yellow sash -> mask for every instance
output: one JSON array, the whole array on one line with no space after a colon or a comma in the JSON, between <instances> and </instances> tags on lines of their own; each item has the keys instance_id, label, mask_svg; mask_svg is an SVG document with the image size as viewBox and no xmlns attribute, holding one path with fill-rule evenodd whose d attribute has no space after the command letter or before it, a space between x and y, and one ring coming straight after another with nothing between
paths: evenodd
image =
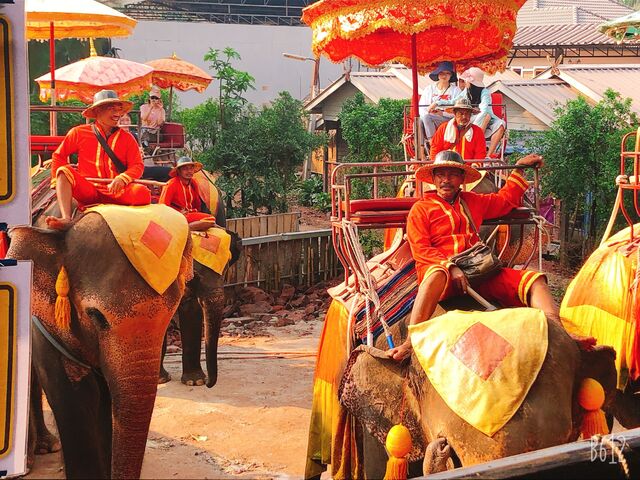
<instances>
[{"instance_id":1,"label":"yellow sash","mask_svg":"<svg viewBox=\"0 0 640 480\"><path fill-rule=\"evenodd\" d=\"M194 260L211 269L217 273L222 274L231 257L230 244L231 237L223 228L211 228L204 232L192 232L193 252L193 256Z\"/></svg>"},{"instance_id":2,"label":"yellow sash","mask_svg":"<svg viewBox=\"0 0 640 480\"><path fill-rule=\"evenodd\" d=\"M182 255L186 244L188 232L188 226L184 215L165 205L154 204L145 206L100 205L87 209L87 212L95 212L100 214L106 222L121 248L133 266L148 284L159 294L163 294L166 290L175 280L179 272Z\"/></svg>"},{"instance_id":3,"label":"yellow sash","mask_svg":"<svg viewBox=\"0 0 640 480\"><path fill-rule=\"evenodd\" d=\"M202 170L197 172L193 175L193 179L195 182L199 193L202 200L206 205L210 213L214 216L216 215L219 199L218 191L212 182L211 173Z\"/></svg>"},{"instance_id":4,"label":"yellow sash","mask_svg":"<svg viewBox=\"0 0 640 480\"><path fill-rule=\"evenodd\" d=\"M409 328L414 350L432 385L451 409L464 420L485 434L491 436L501 429L517 411L539 373L546 355L548 343L546 316L540 310L529 308L502 309L494 312L474 312L452 311Z\"/></svg>"}]
</instances>

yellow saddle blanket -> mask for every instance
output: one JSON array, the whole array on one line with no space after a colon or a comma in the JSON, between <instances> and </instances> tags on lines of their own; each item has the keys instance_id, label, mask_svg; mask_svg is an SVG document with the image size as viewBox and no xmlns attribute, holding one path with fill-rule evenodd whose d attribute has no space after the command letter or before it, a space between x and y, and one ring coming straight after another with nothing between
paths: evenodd
<instances>
[{"instance_id":1,"label":"yellow saddle blanket","mask_svg":"<svg viewBox=\"0 0 640 480\"><path fill-rule=\"evenodd\" d=\"M148 284L159 294L163 294L166 290L175 280L179 272L182 255L185 247L189 230L185 216L168 206L157 204L143 206L100 205L87 209L87 212L97 212L103 217L121 248L133 266Z\"/></svg>"},{"instance_id":2,"label":"yellow saddle blanket","mask_svg":"<svg viewBox=\"0 0 640 480\"><path fill-rule=\"evenodd\" d=\"M487 312L467 312L456 310L409 328L414 350L432 385L451 409L464 420L488 436L492 436L506 424L519 408L540 371L547 352L548 341L546 316L540 310L529 308L516 308Z\"/></svg>"},{"instance_id":3,"label":"yellow saddle blanket","mask_svg":"<svg viewBox=\"0 0 640 480\"><path fill-rule=\"evenodd\" d=\"M193 254L194 260L220 274L222 274L231 257L230 245L231 237L223 228L211 228L204 232L192 232Z\"/></svg>"}]
</instances>

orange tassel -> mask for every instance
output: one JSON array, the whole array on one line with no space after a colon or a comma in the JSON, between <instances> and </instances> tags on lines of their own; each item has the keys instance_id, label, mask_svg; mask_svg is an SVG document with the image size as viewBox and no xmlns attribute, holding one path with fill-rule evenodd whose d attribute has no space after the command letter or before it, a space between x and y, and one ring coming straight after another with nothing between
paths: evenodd
<instances>
[{"instance_id":1,"label":"orange tassel","mask_svg":"<svg viewBox=\"0 0 640 480\"><path fill-rule=\"evenodd\" d=\"M408 464L407 456L412 448L412 439L409 431L404 425L400 424L392 427L388 433L385 444L389 457L387 464L384 480L407 480Z\"/></svg>"},{"instance_id":2,"label":"orange tassel","mask_svg":"<svg viewBox=\"0 0 640 480\"><path fill-rule=\"evenodd\" d=\"M581 427L581 431L583 439L588 439L595 435L605 435L609 433L609 429L607 424L605 415L603 410L599 409L598 410L586 411L584 415Z\"/></svg>"},{"instance_id":3,"label":"orange tassel","mask_svg":"<svg viewBox=\"0 0 640 480\"><path fill-rule=\"evenodd\" d=\"M606 420L605 414L601 408L605 400L605 393L603 388L599 382L592 378L584 378L578 391L578 402L585 411L581 426L581 432L583 439L587 439L597 434L603 435L609 433L609 429Z\"/></svg>"},{"instance_id":4,"label":"orange tassel","mask_svg":"<svg viewBox=\"0 0 640 480\"><path fill-rule=\"evenodd\" d=\"M70 326L71 308L70 301L68 297L69 291L70 290L67 272L65 268L61 267L60 271L56 280L55 288L57 295L55 306L55 320L58 327L64 330L68 330Z\"/></svg>"}]
</instances>

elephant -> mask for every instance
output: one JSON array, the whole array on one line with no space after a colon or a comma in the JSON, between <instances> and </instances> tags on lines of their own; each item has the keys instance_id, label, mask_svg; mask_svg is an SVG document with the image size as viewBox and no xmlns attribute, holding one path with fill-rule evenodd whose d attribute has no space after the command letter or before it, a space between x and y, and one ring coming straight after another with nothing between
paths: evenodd
<instances>
[{"instance_id":1,"label":"elephant","mask_svg":"<svg viewBox=\"0 0 640 480\"><path fill-rule=\"evenodd\" d=\"M139 478L156 393L163 338L168 324L179 304L192 271L191 242L188 238L181 256L178 275L163 294L156 293L135 270L118 245L105 220L98 213L87 213L76 221L67 232L45 230L35 227L17 227L11 230L11 243L8 253L9 258L32 260L34 265L32 299L33 310L32 335L33 366L53 411L60 437L67 478ZM68 274L70 316L69 327L63 327L55 321L56 285L62 265Z\"/></svg>"},{"instance_id":2,"label":"elephant","mask_svg":"<svg viewBox=\"0 0 640 480\"><path fill-rule=\"evenodd\" d=\"M366 479L384 477L386 456L382 445L390 427L401 422L409 428L413 439L413 448L408 459L413 462L424 458L423 474L440 472L453 466L467 466L503 457L577 440L583 411L578 405L575 395L576 387L583 378L592 377L601 383L606 393L606 405L612 402L616 386L615 352L612 348L600 346L591 351L582 351L557 322L548 321L548 350L539 374L518 410L504 426L491 437L477 430L454 413L436 391L414 354L402 364L387 358L384 352L374 347L361 346L353 352L346 366L339 391L340 403L358 420L364 431L362 446Z\"/></svg>"},{"instance_id":3,"label":"elephant","mask_svg":"<svg viewBox=\"0 0 640 480\"><path fill-rule=\"evenodd\" d=\"M209 389L217 383L217 350L223 310L225 305L224 284L224 276L199 263L194 260L194 278L187 283L184 295L178 308L178 321L182 344L182 371L181 382L189 386L201 386L205 384ZM241 252L241 238L234 232L227 230L231 237L231 250L232 256L229 262L229 266L236 262ZM207 373L206 378L201 366L201 343L203 332L204 323L205 349ZM160 368L159 383L164 383L170 380L170 376L161 362ZM166 349L166 337L163 346L163 362Z\"/></svg>"}]
</instances>

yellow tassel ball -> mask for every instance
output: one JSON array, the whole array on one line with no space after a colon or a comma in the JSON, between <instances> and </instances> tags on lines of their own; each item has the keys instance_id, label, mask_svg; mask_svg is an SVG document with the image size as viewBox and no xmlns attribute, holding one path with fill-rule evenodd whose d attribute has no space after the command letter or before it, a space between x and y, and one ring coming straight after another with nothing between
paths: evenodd
<instances>
[{"instance_id":1,"label":"yellow tassel ball","mask_svg":"<svg viewBox=\"0 0 640 480\"><path fill-rule=\"evenodd\" d=\"M588 411L597 410L601 408L605 400L605 393L601 384L596 380L592 378L585 378L581 384L578 393L578 401L581 407Z\"/></svg>"},{"instance_id":2,"label":"yellow tassel ball","mask_svg":"<svg viewBox=\"0 0 640 480\"><path fill-rule=\"evenodd\" d=\"M410 451L412 447L412 442L411 435L407 427L400 424L398 425L394 425L389 431L387 435L385 445L389 455L398 458L405 457Z\"/></svg>"}]
</instances>

